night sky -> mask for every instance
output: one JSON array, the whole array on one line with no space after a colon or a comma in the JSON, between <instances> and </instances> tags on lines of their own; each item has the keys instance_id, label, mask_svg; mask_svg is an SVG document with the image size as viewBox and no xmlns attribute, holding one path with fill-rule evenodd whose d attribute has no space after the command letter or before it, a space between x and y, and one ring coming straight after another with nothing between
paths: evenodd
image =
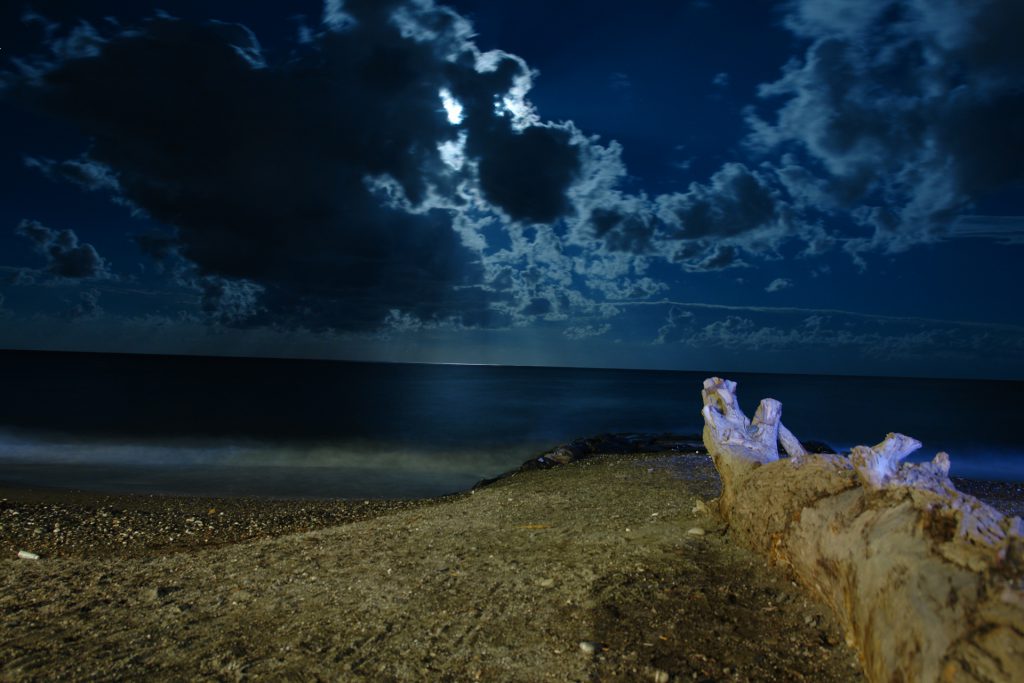
<instances>
[{"instance_id":1,"label":"night sky","mask_svg":"<svg viewBox=\"0 0 1024 683\"><path fill-rule=\"evenodd\" d=\"M777 3L730 0L601 2L569 0L337 0L280 3L163 1L155 5L134 1L5 3L0 15L0 348L777 372L1024 378L1024 307L1020 304L1024 211L1024 4L1017 0L799 0Z\"/></svg>"}]
</instances>

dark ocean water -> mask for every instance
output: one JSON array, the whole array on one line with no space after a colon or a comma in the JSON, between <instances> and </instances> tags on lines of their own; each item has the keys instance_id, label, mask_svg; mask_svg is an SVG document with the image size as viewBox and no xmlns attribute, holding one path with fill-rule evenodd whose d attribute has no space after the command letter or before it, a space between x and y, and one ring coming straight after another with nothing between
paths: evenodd
<instances>
[{"instance_id":1,"label":"dark ocean water","mask_svg":"<svg viewBox=\"0 0 1024 683\"><path fill-rule=\"evenodd\" d=\"M700 433L701 380L716 373L737 381L743 410L752 415L760 398L770 396L783 402L783 421L799 438L823 440L840 449L879 442L888 431L900 431L924 442L918 460L945 449L952 457L954 475L1024 481L1024 439L1018 421L1024 402L1024 383L971 380L937 380L726 373L355 363L320 361L11 352L0 352L0 483L121 491L226 495L378 497L433 495L465 489L480 479L510 469L539 452L573 438L607 432L651 432Z\"/></svg>"}]
</instances>

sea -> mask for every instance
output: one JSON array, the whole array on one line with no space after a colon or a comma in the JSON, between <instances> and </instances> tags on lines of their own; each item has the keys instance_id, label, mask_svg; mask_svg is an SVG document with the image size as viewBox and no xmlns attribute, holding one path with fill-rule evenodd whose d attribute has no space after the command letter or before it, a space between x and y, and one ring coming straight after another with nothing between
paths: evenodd
<instances>
[{"instance_id":1,"label":"sea","mask_svg":"<svg viewBox=\"0 0 1024 683\"><path fill-rule=\"evenodd\" d=\"M1024 382L1004 381L741 373L715 369L700 372L469 365L398 364L308 360L15 351L0 351L0 486L39 487L124 493L368 499L434 496L466 490L476 482L511 469L563 442L604 433L701 434L700 391L704 378L717 375L737 381L741 406L751 416L760 398L774 397L783 403L783 421L800 439L824 441L843 453L856 444L874 445L893 430L915 437L924 445L910 460L930 459L940 449L950 453L954 476L1024 482L1024 433L1021 428Z\"/></svg>"}]
</instances>

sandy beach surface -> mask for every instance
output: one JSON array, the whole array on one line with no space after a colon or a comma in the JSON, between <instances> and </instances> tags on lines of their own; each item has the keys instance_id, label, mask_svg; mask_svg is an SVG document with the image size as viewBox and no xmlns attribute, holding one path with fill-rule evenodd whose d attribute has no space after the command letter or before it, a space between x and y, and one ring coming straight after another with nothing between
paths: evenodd
<instances>
[{"instance_id":1,"label":"sandy beach surface","mask_svg":"<svg viewBox=\"0 0 1024 683\"><path fill-rule=\"evenodd\" d=\"M718 495L718 478L707 456L698 454L654 454L596 457L558 468L518 473L472 493L425 501L343 501L211 499L0 489L0 680L212 680L587 681L854 681L862 679L855 652L847 647L827 612L806 598L785 573L731 543L720 520L696 504ZM972 491L1012 514L1020 509L1021 487L995 484ZM17 550L34 551L41 559L17 559Z\"/></svg>"}]
</instances>

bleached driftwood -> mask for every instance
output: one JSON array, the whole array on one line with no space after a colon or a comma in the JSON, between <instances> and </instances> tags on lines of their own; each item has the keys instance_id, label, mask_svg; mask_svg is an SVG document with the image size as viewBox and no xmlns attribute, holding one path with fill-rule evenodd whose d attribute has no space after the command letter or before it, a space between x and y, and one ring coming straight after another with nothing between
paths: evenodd
<instances>
[{"instance_id":1,"label":"bleached driftwood","mask_svg":"<svg viewBox=\"0 0 1024 683\"><path fill-rule=\"evenodd\" d=\"M764 399L750 421L738 406L734 382L712 377L704 382L704 441L722 478L723 490L718 506L735 537L792 569L796 577L834 611L850 643L859 650L867 677L873 681L1024 681L1024 528L1019 517L1007 518L976 498L959 492L948 477L949 457L941 452L929 464L900 464L920 443L900 434L891 434L875 447L856 446L848 457L837 454L808 454L781 422L781 403ZM780 441L790 457L780 459L777 446Z\"/></svg>"}]
</instances>

